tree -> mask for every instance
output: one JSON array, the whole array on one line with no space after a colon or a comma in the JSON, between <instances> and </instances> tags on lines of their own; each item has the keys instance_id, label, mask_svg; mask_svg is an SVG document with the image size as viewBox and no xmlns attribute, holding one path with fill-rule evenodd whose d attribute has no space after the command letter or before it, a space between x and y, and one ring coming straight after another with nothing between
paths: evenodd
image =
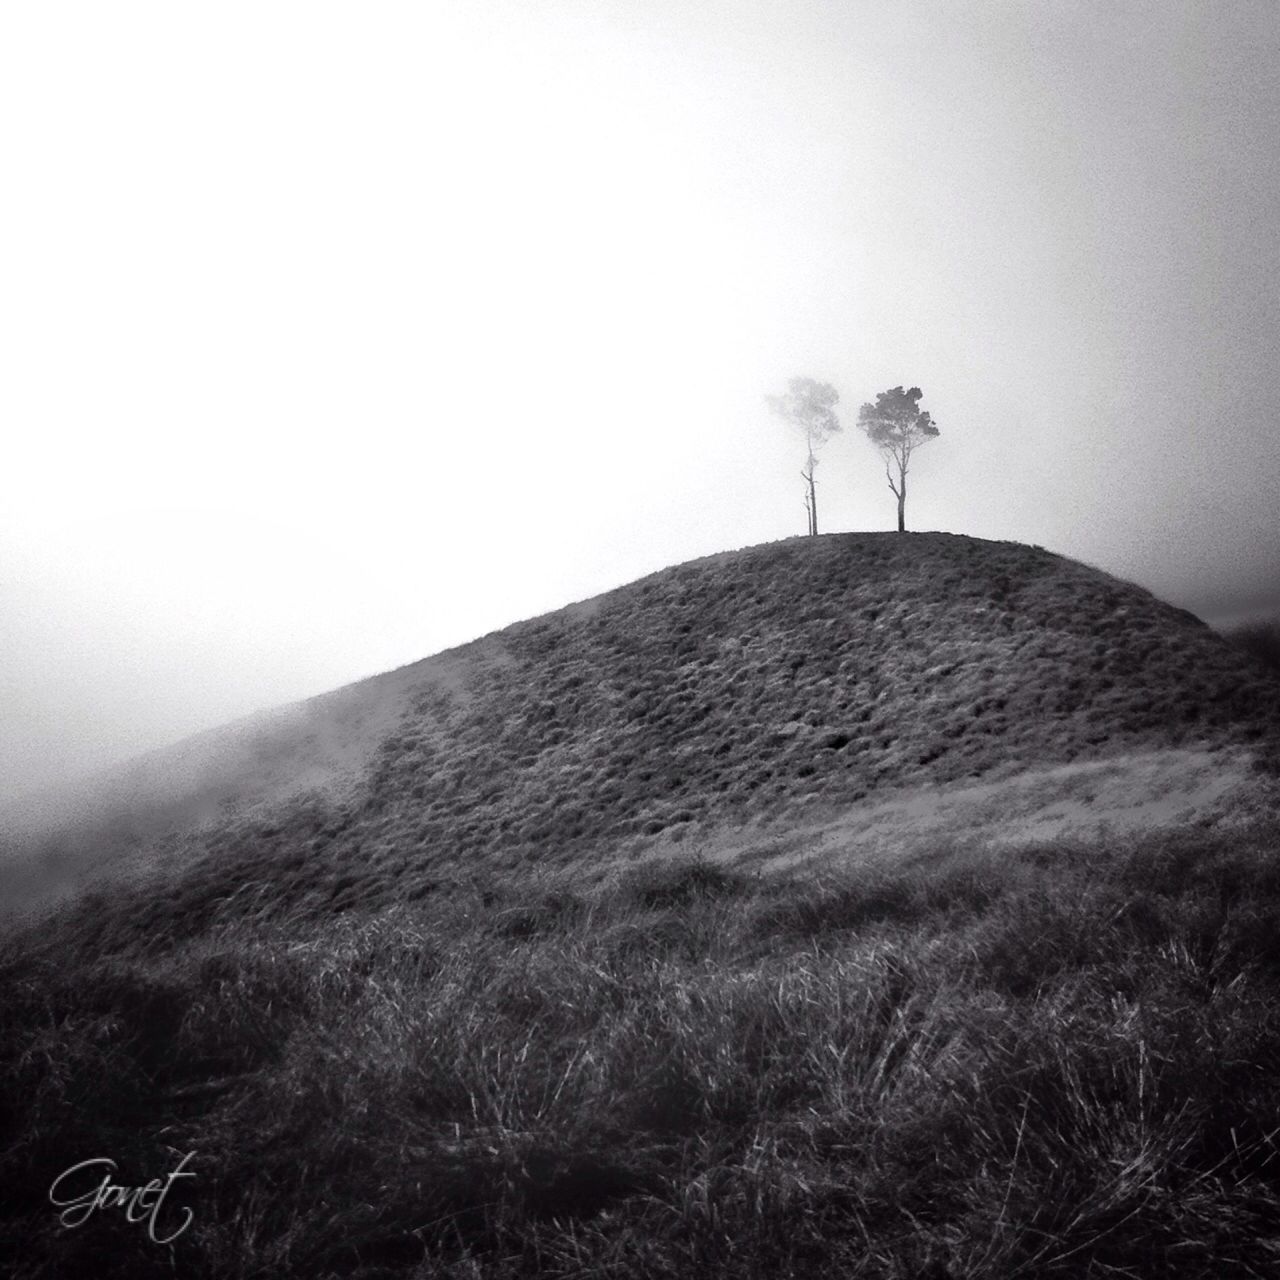
<instances>
[{"instance_id":1,"label":"tree","mask_svg":"<svg viewBox=\"0 0 1280 1280\"><path fill-rule=\"evenodd\" d=\"M838 392L831 385L808 378L792 378L789 383L787 392L780 396L765 396L766 401L773 412L801 430L805 435L807 455L805 467L801 473L806 482L805 503L808 514L809 535L817 535L818 525L814 471L817 465L816 450L841 428L833 407L839 400Z\"/></svg>"},{"instance_id":2,"label":"tree","mask_svg":"<svg viewBox=\"0 0 1280 1280\"><path fill-rule=\"evenodd\" d=\"M929 413L918 408L922 393L918 386L905 391L902 385L878 394L875 404L864 403L859 412L858 425L883 455L889 486L898 500L898 532L905 532L905 510L908 470L913 450L940 434Z\"/></svg>"}]
</instances>

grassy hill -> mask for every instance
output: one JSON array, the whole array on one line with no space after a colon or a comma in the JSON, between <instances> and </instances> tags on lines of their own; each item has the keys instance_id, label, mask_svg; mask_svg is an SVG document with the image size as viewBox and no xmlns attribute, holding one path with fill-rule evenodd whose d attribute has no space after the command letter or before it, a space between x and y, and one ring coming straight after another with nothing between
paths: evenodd
<instances>
[{"instance_id":1,"label":"grassy hill","mask_svg":"<svg viewBox=\"0 0 1280 1280\"><path fill-rule=\"evenodd\" d=\"M1198 620L1125 583L1037 548L940 534L864 534L792 540L686 564L373 680L155 754L102 786L75 818L25 841L5 862L35 882L61 867L67 876L139 850L160 863L200 864L240 886L271 866L270 894L289 910L301 898L323 911L409 899L462 872L588 867L683 844L741 856L783 833L901 793L1173 749L1191 774L1205 750L1273 751L1280 695L1276 682ZM1163 787L1194 790L1192 778L1168 776ZM1049 786L1044 808L1063 790Z\"/></svg>"},{"instance_id":2,"label":"grassy hill","mask_svg":"<svg viewBox=\"0 0 1280 1280\"><path fill-rule=\"evenodd\" d=\"M404 716L412 695L428 688L458 689L477 645L468 645L303 702L265 711L201 734L70 786L31 795L0 810L0 901L28 901L74 887L83 878L138 851L204 829L233 822L249 814L285 808L311 792L332 798L350 795L359 788L376 749Z\"/></svg>"},{"instance_id":3,"label":"grassy hill","mask_svg":"<svg viewBox=\"0 0 1280 1280\"><path fill-rule=\"evenodd\" d=\"M108 829L119 861L93 892L36 917L0 946L0 1261L13 1276L618 1276L1261 1276L1280 1270L1280 834L1275 801L1280 682L1194 618L1098 571L1019 544L922 534L830 536L751 549L688 564L216 738L217 776L150 758L134 810L111 785L36 847L74 863ZM133 1186L169 1172L187 1151L196 1175L173 1201L193 1218L170 1248L116 1211L61 1229L47 1189L75 1161L110 1155Z\"/></svg>"}]
</instances>

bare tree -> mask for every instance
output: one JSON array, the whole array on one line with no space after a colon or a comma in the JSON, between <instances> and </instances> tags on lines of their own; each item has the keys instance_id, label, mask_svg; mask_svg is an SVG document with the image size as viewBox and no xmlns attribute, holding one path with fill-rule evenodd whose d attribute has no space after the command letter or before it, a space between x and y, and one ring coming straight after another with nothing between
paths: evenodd
<instances>
[{"instance_id":1,"label":"bare tree","mask_svg":"<svg viewBox=\"0 0 1280 1280\"><path fill-rule=\"evenodd\" d=\"M765 396L766 402L773 412L802 431L806 442L806 464L801 473L806 482L805 497L809 535L816 535L818 531L816 492L814 473L817 463L816 450L841 428L834 407L840 397L833 386L808 378L792 378L788 384L787 392L780 396Z\"/></svg>"},{"instance_id":2,"label":"bare tree","mask_svg":"<svg viewBox=\"0 0 1280 1280\"><path fill-rule=\"evenodd\" d=\"M921 389L917 387L904 391L902 385L878 394L875 404L865 403L859 411L858 425L883 455L889 486L897 498L898 510L898 532L905 532L905 508L907 489L907 475L912 454L916 448L940 434L928 411L920 410Z\"/></svg>"}]
</instances>

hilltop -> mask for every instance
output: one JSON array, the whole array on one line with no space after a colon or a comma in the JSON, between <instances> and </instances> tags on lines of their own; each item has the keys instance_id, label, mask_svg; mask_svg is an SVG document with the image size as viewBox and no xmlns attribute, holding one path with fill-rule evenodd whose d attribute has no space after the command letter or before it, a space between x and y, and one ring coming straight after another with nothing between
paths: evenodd
<instances>
[{"instance_id":1,"label":"hilltop","mask_svg":"<svg viewBox=\"0 0 1280 1280\"><path fill-rule=\"evenodd\" d=\"M0 940L0 1270L18 1279L260 1276L329 1280L854 1276L877 1280L1148 1275L1210 1280L1280 1272L1280 829L1275 780L1280 682L1239 648L1139 588L1037 548L923 534L825 536L698 560L314 701L207 734L111 779L42 850L74 861L114 838L111 874ZM48 1193L63 1171L94 1154L115 1160L124 1186L164 1177L187 1152L191 1165L160 1229L190 1228L164 1249L116 1210L61 1228Z\"/></svg>"},{"instance_id":2,"label":"hilltop","mask_svg":"<svg viewBox=\"0 0 1280 1280\"><path fill-rule=\"evenodd\" d=\"M1196 618L1100 571L1023 544L930 533L829 535L757 547L691 562L388 674L154 754L103 786L72 826L44 835L38 846L45 866L130 854L259 883L289 909L303 898L319 911L380 905L429 892L439 881L480 868L518 874L582 865L592 875L612 861L693 845L727 859L783 855L790 832L833 824L846 845L851 824L894 831L938 822L1007 823L1015 814L1029 831L1046 833L1045 817L1110 806L1134 821L1154 820L1170 794L1212 807L1239 800L1247 762L1272 756L1280 718L1280 684Z\"/></svg>"}]
</instances>

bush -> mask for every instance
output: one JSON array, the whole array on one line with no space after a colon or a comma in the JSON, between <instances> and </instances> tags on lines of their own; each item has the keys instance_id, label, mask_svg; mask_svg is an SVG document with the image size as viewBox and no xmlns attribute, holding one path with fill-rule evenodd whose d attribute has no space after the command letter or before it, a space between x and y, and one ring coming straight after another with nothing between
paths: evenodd
<instances>
[{"instance_id":1,"label":"bush","mask_svg":"<svg viewBox=\"0 0 1280 1280\"><path fill-rule=\"evenodd\" d=\"M647 863L626 874L620 882L619 891L624 901L652 910L685 906L694 901L734 897L749 889L749 880L741 874L700 858L689 858L658 861Z\"/></svg>"},{"instance_id":2,"label":"bush","mask_svg":"<svg viewBox=\"0 0 1280 1280\"><path fill-rule=\"evenodd\" d=\"M1264 666L1274 672L1280 672L1280 622L1266 622L1244 626L1227 633L1229 639Z\"/></svg>"}]
</instances>

